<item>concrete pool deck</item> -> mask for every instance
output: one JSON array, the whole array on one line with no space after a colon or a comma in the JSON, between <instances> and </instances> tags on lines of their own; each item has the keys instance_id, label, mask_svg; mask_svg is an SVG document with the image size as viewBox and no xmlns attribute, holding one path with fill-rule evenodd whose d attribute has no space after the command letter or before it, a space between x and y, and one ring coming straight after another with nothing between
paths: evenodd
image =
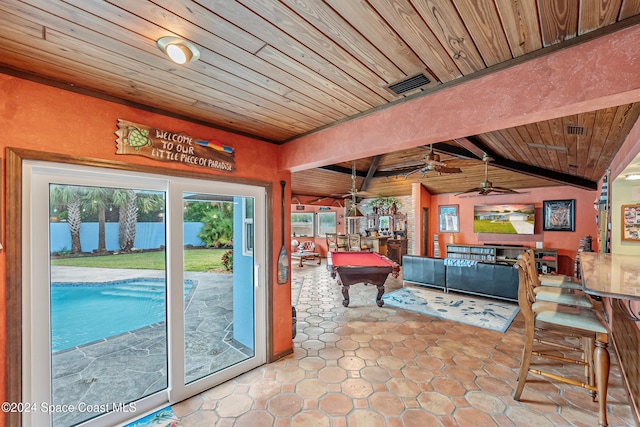
<instances>
[{"instance_id":1,"label":"concrete pool deck","mask_svg":"<svg viewBox=\"0 0 640 427\"><path fill-rule=\"evenodd\" d=\"M54 353L52 357L53 405L76 405L80 404L101 405L130 401L153 393L167 387L166 357L166 325L162 322L153 325L81 346ZM185 367L187 383L245 359L252 351L233 339L233 322L232 275L221 273L185 273L185 279L194 281L194 288L185 311L186 358ZM86 283L107 282L141 278L161 278L165 276L164 271L132 269L114 269L53 266L51 272L51 282L56 283ZM54 413L55 425L70 425L92 417L91 412Z\"/></svg>"}]
</instances>

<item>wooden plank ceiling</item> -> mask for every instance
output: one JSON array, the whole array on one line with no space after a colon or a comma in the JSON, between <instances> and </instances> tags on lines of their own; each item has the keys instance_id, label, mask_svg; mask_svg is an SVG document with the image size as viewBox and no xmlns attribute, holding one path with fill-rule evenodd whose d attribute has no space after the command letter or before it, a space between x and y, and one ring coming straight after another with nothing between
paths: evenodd
<instances>
[{"instance_id":1,"label":"wooden plank ceiling","mask_svg":"<svg viewBox=\"0 0 640 427\"><path fill-rule=\"evenodd\" d=\"M68 89L124 101L150 109L281 144L303 135L403 101L408 97L422 96L493 66L559 48L577 38L594 37L640 22L640 0L378 0L356 1L334 0L211 0L207 1L171 0L120 0L98 1L74 0L1 0L0 5L0 34L3 40L0 71L46 81ZM625 105L468 137L461 141L442 141L436 149L448 166L463 169L461 174L414 173L405 179L401 172L412 166L418 167L427 150L421 147L357 161L359 189L374 159L377 166L366 183L367 191L380 196L410 194L410 183L420 180L432 193L455 192L479 185L486 178L478 152L491 155L490 179L497 185L519 188L557 185L563 181L586 189L601 177L614 154L639 116L639 105ZM328 170L318 169L293 173L292 186L294 194L317 196L347 192L351 186L350 163ZM170 35L184 37L199 47L201 59L183 66L171 64L155 45L156 39ZM426 76L425 84L401 94L392 93L387 87L416 75Z\"/></svg>"}]
</instances>

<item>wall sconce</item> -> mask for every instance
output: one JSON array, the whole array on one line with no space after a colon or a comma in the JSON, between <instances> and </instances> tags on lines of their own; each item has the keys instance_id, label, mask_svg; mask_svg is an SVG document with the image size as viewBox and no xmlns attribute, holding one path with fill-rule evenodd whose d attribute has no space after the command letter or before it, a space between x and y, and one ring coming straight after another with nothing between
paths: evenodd
<instances>
[{"instance_id":1,"label":"wall sconce","mask_svg":"<svg viewBox=\"0 0 640 427\"><path fill-rule=\"evenodd\" d=\"M195 61L200 58L200 53L197 47L189 41L176 37L168 36L167 37L163 37L157 40L156 44L160 50L168 56L173 61L179 64L184 64L188 62Z\"/></svg>"}]
</instances>

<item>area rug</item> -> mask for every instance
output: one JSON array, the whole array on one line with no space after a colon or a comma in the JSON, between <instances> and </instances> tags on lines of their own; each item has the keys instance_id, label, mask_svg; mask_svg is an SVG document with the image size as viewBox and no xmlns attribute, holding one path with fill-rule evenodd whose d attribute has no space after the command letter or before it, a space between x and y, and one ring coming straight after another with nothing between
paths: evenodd
<instances>
[{"instance_id":1,"label":"area rug","mask_svg":"<svg viewBox=\"0 0 640 427\"><path fill-rule=\"evenodd\" d=\"M519 311L519 307L515 304L470 296L451 293L445 293L423 289L406 287L386 294L382 298L386 305L440 318L500 332L505 332Z\"/></svg>"},{"instance_id":2,"label":"area rug","mask_svg":"<svg viewBox=\"0 0 640 427\"><path fill-rule=\"evenodd\" d=\"M178 419L178 418L170 407L166 407L164 408L144 417L136 421L126 425L125 427L178 427L182 426Z\"/></svg>"}]
</instances>

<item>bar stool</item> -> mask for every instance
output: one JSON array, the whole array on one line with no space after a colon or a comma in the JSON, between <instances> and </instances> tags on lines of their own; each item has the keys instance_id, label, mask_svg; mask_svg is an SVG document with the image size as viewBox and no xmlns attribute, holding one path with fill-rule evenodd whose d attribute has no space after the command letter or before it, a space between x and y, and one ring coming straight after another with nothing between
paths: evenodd
<instances>
[{"instance_id":1,"label":"bar stool","mask_svg":"<svg viewBox=\"0 0 640 427\"><path fill-rule=\"evenodd\" d=\"M600 319L594 309L584 307L568 306L546 301L538 301L534 290L536 282L537 270L531 268L529 260L520 258L516 263L519 273L518 303L525 320L525 339L521 365L516 389L513 396L515 400L520 400L529 372L530 373L584 388L595 394L592 396L597 396L599 407L599 426L607 426L606 404L610 361L610 356L607 348L609 339L607 327ZM534 343L551 345L562 348L567 348L558 342L545 341L537 337L538 326L543 326L542 330L546 330L568 337L582 337L593 340L595 344L592 357L586 357L580 360L549 354L534 350ZM584 366L587 363L594 363L595 381L582 382L553 373L531 368L532 355ZM580 349L568 348L574 350L591 353L592 349L591 345L587 348Z\"/></svg>"},{"instance_id":2,"label":"bar stool","mask_svg":"<svg viewBox=\"0 0 640 427\"><path fill-rule=\"evenodd\" d=\"M524 251L519 258L525 260L528 264L529 271L533 272L531 278L533 281L533 289L537 301L544 301L553 302L561 304L589 308L594 307L590 298L580 290L576 289L571 281L566 279L558 280L551 280L543 275L534 274L537 272L533 251L529 249ZM545 283L555 283L551 285L545 285ZM562 284L571 284L566 287ZM563 278L568 276L562 276Z\"/></svg>"},{"instance_id":3,"label":"bar stool","mask_svg":"<svg viewBox=\"0 0 640 427\"><path fill-rule=\"evenodd\" d=\"M346 250L346 244L343 238L342 240L337 233L325 233L326 238L327 250L331 252L339 251L342 249L343 251Z\"/></svg>"}]
</instances>

